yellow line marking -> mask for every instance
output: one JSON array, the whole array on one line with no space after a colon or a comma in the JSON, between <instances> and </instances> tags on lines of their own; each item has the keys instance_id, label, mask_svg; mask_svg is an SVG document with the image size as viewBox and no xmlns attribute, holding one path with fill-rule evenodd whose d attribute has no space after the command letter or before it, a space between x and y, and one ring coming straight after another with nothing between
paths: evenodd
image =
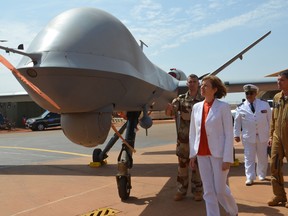
<instances>
[{"instance_id":1,"label":"yellow line marking","mask_svg":"<svg viewBox=\"0 0 288 216\"><path fill-rule=\"evenodd\" d=\"M64 154L73 155L87 157L91 157L91 155L85 154L77 153L62 151L53 150L41 149L35 148L21 147L5 146L0 146L0 148L15 149L25 150L36 151L46 152L55 153Z\"/></svg>"}]
</instances>

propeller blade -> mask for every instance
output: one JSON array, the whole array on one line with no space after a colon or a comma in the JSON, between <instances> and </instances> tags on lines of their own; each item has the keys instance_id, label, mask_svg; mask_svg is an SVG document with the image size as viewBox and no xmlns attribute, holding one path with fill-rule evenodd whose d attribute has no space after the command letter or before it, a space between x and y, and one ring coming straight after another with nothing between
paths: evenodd
<instances>
[{"instance_id":1,"label":"propeller blade","mask_svg":"<svg viewBox=\"0 0 288 216\"><path fill-rule=\"evenodd\" d=\"M6 67L18 78L29 87L36 93L41 97L48 102L57 109L60 110L60 108L56 102L55 102L48 96L43 92L36 86L28 80L23 76L21 74L8 60L1 55L0 56L0 62Z\"/></svg>"}]
</instances>

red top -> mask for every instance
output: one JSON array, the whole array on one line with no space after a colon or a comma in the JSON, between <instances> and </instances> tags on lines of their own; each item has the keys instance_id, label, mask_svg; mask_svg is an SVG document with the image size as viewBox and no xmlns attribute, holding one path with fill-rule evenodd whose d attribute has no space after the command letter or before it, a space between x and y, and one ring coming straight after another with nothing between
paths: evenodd
<instances>
[{"instance_id":1,"label":"red top","mask_svg":"<svg viewBox=\"0 0 288 216\"><path fill-rule=\"evenodd\" d=\"M198 151L198 155L204 156L208 155L212 155L211 154L208 144L207 136L205 126L206 119L208 115L210 109L214 101L213 99L213 101L209 103L205 101L204 100L204 105L202 115L201 129L200 138L200 142Z\"/></svg>"}]
</instances>

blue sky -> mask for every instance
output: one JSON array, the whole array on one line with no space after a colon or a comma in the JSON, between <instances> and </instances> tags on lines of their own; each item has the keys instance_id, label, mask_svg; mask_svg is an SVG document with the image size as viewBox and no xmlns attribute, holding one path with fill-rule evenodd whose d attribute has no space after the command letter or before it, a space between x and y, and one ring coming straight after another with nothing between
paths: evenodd
<instances>
[{"instance_id":1,"label":"blue sky","mask_svg":"<svg viewBox=\"0 0 288 216\"><path fill-rule=\"evenodd\" d=\"M55 16L69 9L79 7L94 7L107 11L122 21L134 36L137 41L142 40L149 46L143 50L147 57L155 64L167 72L171 68L177 68L182 70L187 74L193 73L200 75L213 71L264 34L271 30L271 34L245 55L242 61L238 60L221 72L218 76L224 81L237 81L263 79L265 75L282 70L287 68L288 32L288 0L178 0L97 0L51 0L47 1L25 0L11 0L1 4L0 40L9 40L1 46L16 47L22 42L26 48L39 31ZM0 94L7 93L13 93L23 91L22 87L5 67L0 64ZM3 50L0 53L16 66L22 57L15 54L6 54ZM234 96L230 100L234 101Z\"/></svg>"}]
</instances>

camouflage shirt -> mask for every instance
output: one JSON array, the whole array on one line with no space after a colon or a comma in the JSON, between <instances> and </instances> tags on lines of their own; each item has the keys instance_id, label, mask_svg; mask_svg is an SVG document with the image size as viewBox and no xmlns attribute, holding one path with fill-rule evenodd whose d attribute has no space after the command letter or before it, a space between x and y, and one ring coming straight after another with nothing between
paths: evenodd
<instances>
[{"instance_id":1,"label":"camouflage shirt","mask_svg":"<svg viewBox=\"0 0 288 216\"><path fill-rule=\"evenodd\" d=\"M192 108L194 104L203 100L202 96L200 95L199 90L195 98L189 95L189 91L184 94L179 95L179 96L172 101L172 103L176 120L177 134L177 138L178 142L185 143L189 143L189 135L190 121Z\"/></svg>"}]
</instances>

